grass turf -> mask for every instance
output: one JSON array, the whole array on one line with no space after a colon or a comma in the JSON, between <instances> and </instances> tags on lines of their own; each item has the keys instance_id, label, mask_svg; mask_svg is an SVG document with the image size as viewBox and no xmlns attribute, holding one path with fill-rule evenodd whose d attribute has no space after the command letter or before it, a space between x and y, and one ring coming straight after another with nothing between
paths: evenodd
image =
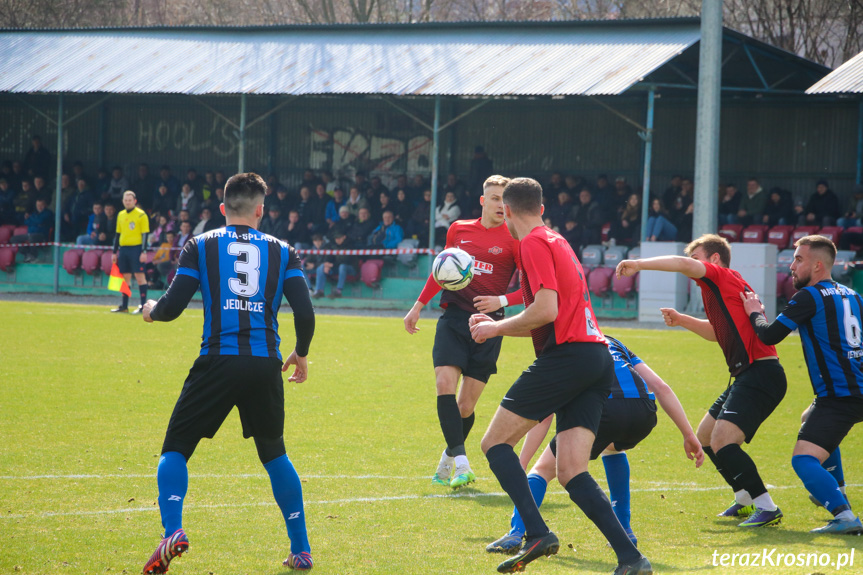
<instances>
[{"instance_id":1,"label":"grass turf","mask_svg":"<svg viewBox=\"0 0 863 575\"><path fill-rule=\"evenodd\" d=\"M168 418L189 367L197 355L202 319L201 311L190 311L171 324L146 325L136 316L116 316L98 307L0 302L0 408L0 573L138 573L162 534L156 502L155 468ZM310 380L300 385L286 383L286 445L303 481L308 527L317 573L355 574L493 573L502 556L484 553L484 546L507 531L511 505L489 470L477 446L507 386L532 359L529 340L506 340L498 367L478 405L476 426L466 445L479 481L455 494L429 483L443 445L436 416L431 356L434 322L422 319L420 333L409 337L397 318L320 316L311 354ZM863 555L855 551L854 566L714 566L713 553L753 553L828 554L849 553L861 539L810 535L807 530L822 525L828 514L812 505L789 463L800 415L812 396L798 339L793 336L779 348L789 381L789 393L748 448L785 515L782 526L751 531L738 530L734 521L714 517L731 502L730 493L708 461L699 471L684 457L679 432L664 415L650 437L631 452L633 526L643 553L650 558L657 573L859 573ZM191 541L190 553L172 564L171 574L286 573L281 564L289 550L284 524L251 441L243 440L235 410L214 439L203 441L189 464L190 482L183 522ZM694 426L728 381L719 347L681 330L655 331L610 329L676 390ZM549 524L562 539L561 553L528 566L533 573L611 573L615 566L613 552L555 482L542 509ZM853 484L859 473L860 435L853 431L842 445L852 504L860 498ZM290 315L281 317L288 350L293 340ZM594 462L590 471L604 487L602 463Z\"/></svg>"}]
</instances>

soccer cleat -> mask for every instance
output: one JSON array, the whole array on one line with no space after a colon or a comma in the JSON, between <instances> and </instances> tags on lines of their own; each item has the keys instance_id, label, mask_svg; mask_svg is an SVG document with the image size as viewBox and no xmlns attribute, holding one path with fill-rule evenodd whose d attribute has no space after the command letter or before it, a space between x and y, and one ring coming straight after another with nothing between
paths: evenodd
<instances>
[{"instance_id":1,"label":"soccer cleat","mask_svg":"<svg viewBox=\"0 0 863 575\"><path fill-rule=\"evenodd\" d=\"M445 450L441 456L440 462L436 471L432 478L432 483L435 484L449 487L454 463L454 458L446 454Z\"/></svg>"},{"instance_id":2,"label":"soccer cleat","mask_svg":"<svg viewBox=\"0 0 863 575\"><path fill-rule=\"evenodd\" d=\"M145 565L143 571L144 574L160 574L167 573L170 561L188 551L189 542L183 529L181 528L168 537L163 538Z\"/></svg>"},{"instance_id":3,"label":"soccer cleat","mask_svg":"<svg viewBox=\"0 0 863 575\"><path fill-rule=\"evenodd\" d=\"M457 467L454 474L455 475L449 484L452 489L456 490L476 481L476 474L468 467L457 468Z\"/></svg>"},{"instance_id":4,"label":"soccer cleat","mask_svg":"<svg viewBox=\"0 0 863 575\"><path fill-rule=\"evenodd\" d=\"M128 312L128 307L122 306L117 306L119 307L109 310L113 313L124 313Z\"/></svg>"},{"instance_id":5,"label":"soccer cleat","mask_svg":"<svg viewBox=\"0 0 863 575\"><path fill-rule=\"evenodd\" d=\"M143 305L139 305L138 307L131 311L132 316L133 315L137 315L142 313Z\"/></svg>"},{"instance_id":6,"label":"soccer cleat","mask_svg":"<svg viewBox=\"0 0 863 575\"><path fill-rule=\"evenodd\" d=\"M780 509L778 507L774 512L756 508L756 511L745 521L737 525L740 527L760 527L774 525L778 525L781 521L783 515Z\"/></svg>"},{"instance_id":7,"label":"soccer cleat","mask_svg":"<svg viewBox=\"0 0 863 575\"><path fill-rule=\"evenodd\" d=\"M863 534L863 526L858 516L852 520L848 520L834 519L828 522L826 526L809 531L812 533L821 534L859 535Z\"/></svg>"},{"instance_id":8,"label":"soccer cleat","mask_svg":"<svg viewBox=\"0 0 863 575\"><path fill-rule=\"evenodd\" d=\"M754 504L747 505L745 506L735 502L727 509L716 516L721 517L747 517L755 513L756 509Z\"/></svg>"},{"instance_id":9,"label":"soccer cleat","mask_svg":"<svg viewBox=\"0 0 863 575\"><path fill-rule=\"evenodd\" d=\"M522 548L519 553L502 562L497 568L497 572L504 573L519 572L524 570L526 565L534 560L544 556L552 555L557 553L559 549L559 541L557 537L553 532L549 531L546 535L526 540Z\"/></svg>"},{"instance_id":10,"label":"soccer cleat","mask_svg":"<svg viewBox=\"0 0 863 575\"><path fill-rule=\"evenodd\" d=\"M283 563L283 565L293 570L304 571L310 571L313 567L313 562L311 554L308 552L301 552L295 556L292 552Z\"/></svg>"},{"instance_id":11,"label":"soccer cleat","mask_svg":"<svg viewBox=\"0 0 863 575\"><path fill-rule=\"evenodd\" d=\"M490 553L502 553L509 554L517 552L521 549L522 545L523 534L519 532L510 532L487 546L486 551Z\"/></svg>"},{"instance_id":12,"label":"soccer cleat","mask_svg":"<svg viewBox=\"0 0 863 575\"><path fill-rule=\"evenodd\" d=\"M613 573L613 575L652 575L653 573L652 566L648 560L643 555L639 560L634 563L628 564L619 564Z\"/></svg>"}]
</instances>

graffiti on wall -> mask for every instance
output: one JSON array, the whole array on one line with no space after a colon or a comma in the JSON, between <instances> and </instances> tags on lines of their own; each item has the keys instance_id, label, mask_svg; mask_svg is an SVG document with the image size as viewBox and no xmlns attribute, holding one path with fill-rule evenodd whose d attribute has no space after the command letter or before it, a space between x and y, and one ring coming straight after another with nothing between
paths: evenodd
<instances>
[{"instance_id":1,"label":"graffiti on wall","mask_svg":"<svg viewBox=\"0 0 863 575\"><path fill-rule=\"evenodd\" d=\"M211 123L200 128L195 120L152 120L138 119L138 152L144 153L170 151L206 152L225 158L236 154L238 140L234 132L234 128L219 117L214 117Z\"/></svg>"},{"instance_id":2,"label":"graffiti on wall","mask_svg":"<svg viewBox=\"0 0 863 575\"><path fill-rule=\"evenodd\" d=\"M338 175L362 170L375 173L387 173L398 172L412 174L428 174L431 170L432 139L427 135L419 135L402 138L372 135L354 128L342 128L331 131L312 128L310 134L311 147L309 161L309 165L313 170L330 169Z\"/></svg>"}]
</instances>

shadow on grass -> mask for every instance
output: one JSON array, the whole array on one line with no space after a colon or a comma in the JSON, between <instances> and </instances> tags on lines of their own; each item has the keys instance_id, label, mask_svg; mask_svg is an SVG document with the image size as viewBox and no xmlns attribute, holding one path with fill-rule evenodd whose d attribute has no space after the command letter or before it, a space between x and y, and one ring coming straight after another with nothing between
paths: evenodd
<instances>
[{"instance_id":1,"label":"shadow on grass","mask_svg":"<svg viewBox=\"0 0 863 575\"><path fill-rule=\"evenodd\" d=\"M783 523L778 525L756 528L740 528L735 524L718 520L714 521L715 528L703 529L702 533L719 536L726 536L732 533L746 535L745 539L734 538L726 543L711 542L711 545L718 548L729 547L739 548L747 546L778 546L798 544L803 545L811 545L817 538L819 546L854 547L862 541L858 536L837 536L814 534L808 530L819 526L815 523L810 526L803 526L796 520L790 525ZM824 520L825 525L828 520Z\"/></svg>"},{"instance_id":2,"label":"shadow on grass","mask_svg":"<svg viewBox=\"0 0 863 575\"><path fill-rule=\"evenodd\" d=\"M611 572L618 567L616 563L583 558L566 553L572 551L562 547L561 552L547 560L555 562L573 569L573 572L582 573L602 573L606 574ZM694 568L690 566L684 567L677 567L663 563L651 562L654 572L661 573L684 572L694 572L705 570L716 569L709 565Z\"/></svg>"}]
</instances>

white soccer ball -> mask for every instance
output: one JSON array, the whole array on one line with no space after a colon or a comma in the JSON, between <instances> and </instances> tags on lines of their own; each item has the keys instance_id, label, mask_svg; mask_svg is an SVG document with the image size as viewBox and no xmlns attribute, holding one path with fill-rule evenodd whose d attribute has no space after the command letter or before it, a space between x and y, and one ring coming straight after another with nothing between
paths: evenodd
<instances>
[{"instance_id":1,"label":"white soccer ball","mask_svg":"<svg viewBox=\"0 0 863 575\"><path fill-rule=\"evenodd\" d=\"M433 263L432 270L433 277L438 284L444 289L454 291L460 290L467 286L473 278L473 257L463 250L455 247L444 250L437 255Z\"/></svg>"}]
</instances>

